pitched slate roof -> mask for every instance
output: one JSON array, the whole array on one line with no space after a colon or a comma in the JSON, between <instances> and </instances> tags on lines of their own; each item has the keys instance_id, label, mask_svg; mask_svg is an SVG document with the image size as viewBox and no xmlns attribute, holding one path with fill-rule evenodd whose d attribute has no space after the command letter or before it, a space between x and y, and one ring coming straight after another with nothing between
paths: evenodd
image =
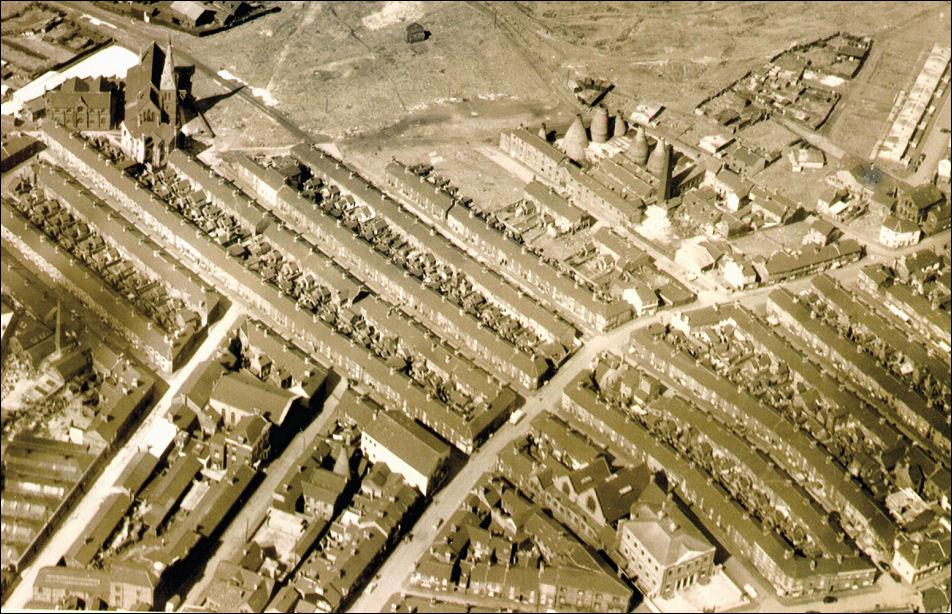
<instances>
[{"instance_id":1,"label":"pitched slate roof","mask_svg":"<svg viewBox=\"0 0 952 614\"><path fill-rule=\"evenodd\" d=\"M440 464L448 458L450 450L449 446L417 423L401 413L382 411L377 413L373 421L364 428L363 435L376 441L416 470L422 475L431 476L435 474Z\"/></svg>"},{"instance_id":2,"label":"pitched slate roof","mask_svg":"<svg viewBox=\"0 0 952 614\"><path fill-rule=\"evenodd\" d=\"M263 382L252 376L244 373L225 373L214 385L209 400L245 410L269 419L277 424L281 423L290 404L298 397L292 393Z\"/></svg>"}]
</instances>

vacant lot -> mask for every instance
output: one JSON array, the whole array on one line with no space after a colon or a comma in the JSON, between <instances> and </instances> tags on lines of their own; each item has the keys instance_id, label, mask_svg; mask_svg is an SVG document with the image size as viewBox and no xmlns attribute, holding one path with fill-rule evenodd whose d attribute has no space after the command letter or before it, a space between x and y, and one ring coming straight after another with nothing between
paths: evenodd
<instances>
[{"instance_id":1,"label":"vacant lot","mask_svg":"<svg viewBox=\"0 0 952 614\"><path fill-rule=\"evenodd\" d=\"M803 239L809 231L810 221L805 220L784 226L776 226L760 230L731 241L732 245L751 258L758 255L768 257L778 250L787 251L795 251L801 249Z\"/></svg>"},{"instance_id":2,"label":"vacant lot","mask_svg":"<svg viewBox=\"0 0 952 614\"><path fill-rule=\"evenodd\" d=\"M518 61L486 15L463 3L381 2L283 3L281 11L224 33L188 43L214 68L227 70L274 99L279 107L306 130L338 137L366 133L384 128L446 103L487 100L545 103L545 95L524 64ZM411 21L418 21L431 33L428 40L410 45L405 40L405 27Z\"/></svg>"},{"instance_id":3,"label":"vacant lot","mask_svg":"<svg viewBox=\"0 0 952 614\"><path fill-rule=\"evenodd\" d=\"M538 3L420 2L288 2L281 11L208 38L172 37L213 67L238 76L305 129L334 138L343 154L371 174L378 173L393 154L410 162L433 160L436 167L468 194L500 203L510 199L520 182L473 148L498 142L498 131L518 124L562 126L579 110L569 85L582 76L605 77L617 85L605 101L611 109L633 110L636 103L661 103L670 109L668 116L691 115L697 102L796 42L810 40L841 30L875 37L870 64L859 73L859 83L885 84L871 94L876 111L869 110L864 89L852 86L828 129L850 149L867 155L878 135L879 124L866 124L868 113L888 114L897 79L878 57L903 58L907 66L949 26L947 3L700 3L542 2ZM218 117L222 131L238 130L234 143L265 146L270 135L285 144L281 130L251 135L252 118L242 121L239 101L232 97L209 113L214 128ZM406 44L405 27L417 21L431 34L425 42Z\"/></svg>"},{"instance_id":4,"label":"vacant lot","mask_svg":"<svg viewBox=\"0 0 952 614\"><path fill-rule=\"evenodd\" d=\"M282 4L282 11L211 37L186 43L216 68L226 69L273 97L280 108L311 131L337 136L371 132L396 123L428 108L461 100L503 100L570 107L569 82L583 75L604 76L618 85L607 101L615 107L647 100L690 111L699 100L793 43L844 30L859 34L882 34L918 46L942 27L937 18L946 5L942 3L747 3L625 3L541 2L537 3L389 2L292 2ZM405 26L414 20L431 33L429 40L411 45L405 42ZM900 45L894 52L908 55L910 51Z\"/></svg>"}]
</instances>

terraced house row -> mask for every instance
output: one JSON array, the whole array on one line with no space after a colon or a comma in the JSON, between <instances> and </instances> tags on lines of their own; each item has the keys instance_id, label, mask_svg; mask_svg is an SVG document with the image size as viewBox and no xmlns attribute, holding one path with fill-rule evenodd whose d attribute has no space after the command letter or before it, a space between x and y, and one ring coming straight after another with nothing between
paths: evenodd
<instances>
[{"instance_id":1,"label":"terraced house row","mask_svg":"<svg viewBox=\"0 0 952 614\"><path fill-rule=\"evenodd\" d=\"M911 341L907 335L886 321L859 301L855 297L832 278L826 275L817 275L811 279L811 286L819 300L837 315L842 324L862 331L872 336L890 352L895 352L905 359L912 369L912 376L920 381L931 377L931 382L946 396L952 391L952 384L949 380L949 367L942 359L926 350L922 345Z\"/></svg>"},{"instance_id":2,"label":"terraced house row","mask_svg":"<svg viewBox=\"0 0 952 614\"><path fill-rule=\"evenodd\" d=\"M47 125L41 131L51 154L55 155L67 165L80 169L84 177L109 194L129 213L137 217L170 249L215 282L217 287L254 309L261 318L308 353L318 356L341 371L345 376L368 386L381 396L388 407L402 411L418 419L465 452L470 454L488 434L504 421L520 397L502 385L485 391L487 401L477 410L467 414L458 413L424 390L404 373L391 368L366 348L337 332L316 314L309 313L292 298L246 267L225 248L133 180L103 159L87 145L58 127Z\"/></svg>"},{"instance_id":3,"label":"terraced house row","mask_svg":"<svg viewBox=\"0 0 952 614\"><path fill-rule=\"evenodd\" d=\"M48 240L56 261L75 263L51 275L69 277L69 281L91 308L108 321L121 324L117 329L141 356L161 371L170 373L181 364L205 327L221 313L222 307L219 295L114 210L97 199L67 174L44 163L33 166L29 177L19 184L16 197L8 202ZM26 233L19 240L28 239L42 251L49 251L35 243L34 233Z\"/></svg>"},{"instance_id":4,"label":"terraced house row","mask_svg":"<svg viewBox=\"0 0 952 614\"><path fill-rule=\"evenodd\" d=\"M630 352L641 363L677 381L685 393L703 402L702 406L723 422L742 429L747 439L767 454L828 511L836 511L841 514L844 527L869 556L883 560L890 558L896 528L888 517L855 482L808 436L753 396L740 390L731 382L698 363L690 356L657 339L647 331L638 331L632 335Z\"/></svg>"},{"instance_id":5,"label":"terraced house row","mask_svg":"<svg viewBox=\"0 0 952 614\"><path fill-rule=\"evenodd\" d=\"M354 172L320 150L298 145L291 151L297 161L307 167L314 177L335 186L369 209L408 243L432 256L438 262L455 270L467 278L486 300L501 306L507 316L522 321L539 336L541 342L548 345L544 354L522 348L520 350L536 359L540 357L558 362L564 354L557 347L573 347L575 331L555 316L515 290L495 274L480 266L445 239L426 227L417 219L400 208L398 204ZM497 362L510 353L503 346L492 351L482 343L466 342L465 335L457 334L460 343L487 360ZM440 313L430 300L431 305L420 304L421 313L432 312L445 328L453 329L452 317Z\"/></svg>"},{"instance_id":6,"label":"terraced house row","mask_svg":"<svg viewBox=\"0 0 952 614\"><path fill-rule=\"evenodd\" d=\"M767 304L769 312L785 326L807 341L814 352L823 359L828 360L845 372L863 388L882 400L897 413L901 419L924 438L924 442L943 463L947 464L952 449L950 420L880 366L873 357L857 349L856 345L840 335L830 327L811 317L810 308L798 300L787 289L777 289L769 295Z\"/></svg>"},{"instance_id":7,"label":"terraced house row","mask_svg":"<svg viewBox=\"0 0 952 614\"><path fill-rule=\"evenodd\" d=\"M904 484L902 476L893 472L896 463L910 453L909 441L892 424L885 421L882 413L805 359L802 353L794 348L797 342L785 340L751 313L733 306L687 312L684 319L692 323L686 337L677 331L666 334L666 341L707 364L709 360L715 372L756 397L816 441L839 465L844 467L881 506L883 498Z\"/></svg>"},{"instance_id":8,"label":"terraced house row","mask_svg":"<svg viewBox=\"0 0 952 614\"><path fill-rule=\"evenodd\" d=\"M526 297L495 274L464 254L453 244L441 236L434 234L411 215L401 209L396 202L385 198L382 203L386 207L381 213L394 223L407 230L413 240L433 251L437 258L455 263L483 291L508 309L527 326L533 329L546 341L556 341L565 345L571 345L575 332L572 327L548 310ZM415 174L425 185L417 184L422 191L416 194L426 199L431 198L442 200L438 197L446 195L436 191L436 187ZM400 164L394 160L386 168L386 175L389 184L394 166ZM427 186L434 190L428 193Z\"/></svg>"},{"instance_id":9,"label":"terraced house row","mask_svg":"<svg viewBox=\"0 0 952 614\"><path fill-rule=\"evenodd\" d=\"M178 364L188 340L182 337L175 337L164 330L148 316L134 306L127 297L108 285L84 264L39 230L7 200L2 203L2 235L5 242L37 266L52 279L66 288L102 319L114 327L117 332L131 344L132 350L157 369L170 374Z\"/></svg>"},{"instance_id":10,"label":"terraced house row","mask_svg":"<svg viewBox=\"0 0 952 614\"><path fill-rule=\"evenodd\" d=\"M37 171L37 181L44 191L67 207L78 217L93 228L127 258L162 282L169 294L180 299L201 318L201 324L206 325L219 304L220 298L208 286L109 206L98 199L82 186L76 179L59 169L43 165Z\"/></svg>"},{"instance_id":11,"label":"terraced house row","mask_svg":"<svg viewBox=\"0 0 952 614\"><path fill-rule=\"evenodd\" d=\"M831 527L827 514L785 474L726 427L678 397L667 398L659 397L648 407L651 413L679 429L679 442L672 445L675 449L682 447L686 453L700 459L701 464L710 468L711 472L736 499L742 501L748 513L759 518L765 524L773 524L786 540L800 554L816 560L858 557L858 553L844 543L842 532ZM673 441L676 437L673 433L666 437ZM780 515L771 515L774 510Z\"/></svg>"},{"instance_id":12,"label":"terraced house row","mask_svg":"<svg viewBox=\"0 0 952 614\"><path fill-rule=\"evenodd\" d=\"M834 528L823 511L783 473L729 431L679 398L656 397L647 409L651 419L644 424L656 441L667 446L708 473L713 483L726 490L733 499L741 504L747 516L756 520L764 532L778 532L783 543L811 565L845 565L853 570L873 566L862 560L858 552L845 543L842 531ZM629 562L621 552L621 535L629 510L643 493L650 472L643 468L621 469L614 473L600 466L601 460L590 461L574 471L546 460L544 452L529 452L515 448L511 452L501 453L498 463L504 475L553 510L553 514L595 548L605 551L623 569ZM556 433L556 441L552 445L553 454L565 453L572 442L563 434ZM583 505L588 489L593 489L594 506ZM541 462L532 457L542 454Z\"/></svg>"},{"instance_id":13,"label":"terraced house row","mask_svg":"<svg viewBox=\"0 0 952 614\"><path fill-rule=\"evenodd\" d=\"M227 206L226 212L237 217L240 224L258 224L258 219L270 219L258 236L271 252L279 252L284 259L282 263L291 263L322 287L317 289L317 295L330 296L338 311L332 322L338 330L350 331L347 336L362 336L359 323L354 320L359 315L377 334L391 340L389 344L399 346L398 353L410 360L424 360L431 373L436 373L442 386L459 389L459 393L449 393L445 401L464 408L470 401L483 402L487 394L500 387L492 377L452 350L397 308L366 292L364 286L299 235L292 232L281 222L269 214L264 218L259 215L259 207L242 194L225 188L224 195L230 200L238 202L242 206ZM209 194L223 185L212 171L194 159L174 155L169 162L192 186ZM389 367L404 368L406 361L385 352ZM278 284L282 291L294 295L295 288L279 279ZM209 198L209 202L225 202L226 198ZM394 336L395 331L401 331L400 336Z\"/></svg>"},{"instance_id":14,"label":"terraced house row","mask_svg":"<svg viewBox=\"0 0 952 614\"><path fill-rule=\"evenodd\" d=\"M392 161L386 168L387 181L395 190L414 203L421 212L432 219L433 223L447 230L448 234L477 253L486 262L518 280L541 302L548 304L577 321L601 331L606 331L632 318L631 306L622 301L603 301L590 290L528 252L525 247L493 228L470 208L454 202L448 195L398 161ZM567 338L570 331L563 331L563 338Z\"/></svg>"},{"instance_id":15,"label":"terraced house row","mask_svg":"<svg viewBox=\"0 0 952 614\"><path fill-rule=\"evenodd\" d=\"M563 391L562 408L570 417L591 429L589 433L615 450L647 463L651 471L663 471L676 492L706 528L734 554L746 557L782 597L802 597L840 590L871 586L878 570L859 556L811 559L796 555L793 548L776 531L765 531L743 506L703 470L662 443L642 425L600 399L589 383L590 373L580 373Z\"/></svg>"},{"instance_id":16,"label":"terraced house row","mask_svg":"<svg viewBox=\"0 0 952 614\"><path fill-rule=\"evenodd\" d=\"M928 299L914 292L907 284L898 282L882 265L874 264L863 268L857 280L863 289L883 301L886 307L899 318L917 331L934 341L938 347L948 353L952 347L952 325L948 316L933 307Z\"/></svg>"},{"instance_id":17,"label":"terraced house row","mask_svg":"<svg viewBox=\"0 0 952 614\"><path fill-rule=\"evenodd\" d=\"M551 367L543 355L518 348L486 326L471 314L413 276L404 268L388 259L313 202L289 186L284 186L275 191L274 210L292 228L313 243L322 252L356 276L372 290L398 303L413 317L484 368L526 390L537 388L547 376ZM396 210L398 205L388 200L362 179L351 177L345 167L337 168L340 163L318 151L304 148L296 151L301 163L307 165L317 177L362 202L360 198ZM238 175L248 177L247 184L254 185L250 170L263 174L267 169L245 165L246 170ZM418 237L430 237L416 220L404 221L407 226L413 226ZM552 336L552 344L558 345L551 353L555 359L565 352L564 346ZM571 341L564 328L558 332L562 341ZM262 201L269 198L267 191L260 187Z\"/></svg>"},{"instance_id":18,"label":"terraced house row","mask_svg":"<svg viewBox=\"0 0 952 614\"><path fill-rule=\"evenodd\" d=\"M732 307L727 313L746 339L782 362L804 382L836 420L851 422L855 421L863 436L885 452L897 449L903 442L902 436L891 426L881 421L879 415L854 395L843 388L828 375L803 358L803 356L763 323L744 310Z\"/></svg>"}]
</instances>

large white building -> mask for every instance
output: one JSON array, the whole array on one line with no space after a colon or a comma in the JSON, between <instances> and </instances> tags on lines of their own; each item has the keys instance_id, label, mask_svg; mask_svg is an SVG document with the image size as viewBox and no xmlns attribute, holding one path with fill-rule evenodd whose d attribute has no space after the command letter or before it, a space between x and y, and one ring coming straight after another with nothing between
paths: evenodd
<instances>
[{"instance_id":1,"label":"large white building","mask_svg":"<svg viewBox=\"0 0 952 614\"><path fill-rule=\"evenodd\" d=\"M714 560L715 548L660 489L652 483L645 490L637 503L632 506L631 517L618 525L618 550L627 560L626 574L635 578L638 588L648 597L659 595L670 597L677 591L698 582L707 583L714 572Z\"/></svg>"},{"instance_id":2,"label":"large white building","mask_svg":"<svg viewBox=\"0 0 952 614\"><path fill-rule=\"evenodd\" d=\"M926 530L912 535L901 534L895 540L892 564L893 568L907 583L914 584L926 578L936 575L941 571L948 577L949 561L952 551L952 537L947 529L936 523Z\"/></svg>"}]
</instances>

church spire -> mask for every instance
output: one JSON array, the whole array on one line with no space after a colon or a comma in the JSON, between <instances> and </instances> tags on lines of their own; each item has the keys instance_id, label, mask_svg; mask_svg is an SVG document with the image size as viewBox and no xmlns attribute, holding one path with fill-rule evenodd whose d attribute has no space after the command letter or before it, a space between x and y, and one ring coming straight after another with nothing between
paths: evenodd
<instances>
[{"instance_id":1,"label":"church spire","mask_svg":"<svg viewBox=\"0 0 952 614\"><path fill-rule=\"evenodd\" d=\"M167 48L166 46L165 55L164 63L160 79L160 90L175 90L177 89L174 77L174 63L172 55L172 49L171 40L169 36Z\"/></svg>"}]
</instances>

